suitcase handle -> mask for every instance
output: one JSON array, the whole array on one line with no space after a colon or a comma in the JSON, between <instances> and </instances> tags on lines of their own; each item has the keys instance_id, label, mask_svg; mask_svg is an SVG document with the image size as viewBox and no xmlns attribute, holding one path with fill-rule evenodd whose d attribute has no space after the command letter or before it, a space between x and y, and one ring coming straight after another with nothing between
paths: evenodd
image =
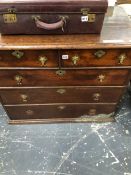
<instances>
[{"instance_id":1,"label":"suitcase handle","mask_svg":"<svg viewBox=\"0 0 131 175\"><path fill-rule=\"evenodd\" d=\"M55 23L51 23L53 24L46 23L42 21L37 17L33 18L35 19L35 23L38 28L40 28L48 30L52 30L62 28L62 32L63 30L64 32L63 27L66 22L66 17L64 17L62 16L60 21L59 21Z\"/></svg>"}]
</instances>

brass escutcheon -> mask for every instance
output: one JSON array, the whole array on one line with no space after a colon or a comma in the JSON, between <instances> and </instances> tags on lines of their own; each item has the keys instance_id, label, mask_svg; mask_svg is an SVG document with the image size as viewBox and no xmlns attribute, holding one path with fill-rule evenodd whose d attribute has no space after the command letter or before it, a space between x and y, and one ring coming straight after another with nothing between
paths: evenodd
<instances>
[{"instance_id":1,"label":"brass escutcheon","mask_svg":"<svg viewBox=\"0 0 131 175\"><path fill-rule=\"evenodd\" d=\"M95 58L101 58L107 53L103 50L99 50L93 54L97 57Z\"/></svg>"},{"instance_id":2,"label":"brass escutcheon","mask_svg":"<svg viewBox=\"0 0 131 175\"><path fill-rule=\"evenodd\" d=\"M21 96L23 102L27 102L28 100L28 96L24 94L19 95Z\"/></svg>"},{"instance_id":3,"label":"brass escutcheon","mask_svg":"<svg viewBox=\"0 0 131 175\"><path fill-rule=\"evenodd\" d=\"M35 113L31 110L27 110L26 113L28 115L33 115Z\"/></svg>"},{"instance_id":4,"label":"brass escutcheon","mask_svg":"<svg viewBox=\"0 0 131 175\"><path fill-rule=\"evenodd\" d=\"M98 80L102 83L104 81L105 77L106 76L102 74L98 76Z\"/></svg>"},{"instance_id":5,"label":"brass escutcheon","mask_svg":"<svg viewBox=\"0 0 131 175\"><path fill-rule=\"evenodd\" d=\"M93 94L93 98L95 101L99 101L99 99L101 95L99 93L95 93Z\"/></svg>"},{"instance_id":6,"label":"brass escutcheon","mask_svg":"<svg viewBox=\"0 0 131 175\"><path fill-rule=\"evenodd\" d=\"M57 75L61 76L65 75L66 71L64 70L57 70L56 73Z\"/></svg>"},{"instance_id":7,"label":"brass escutcheon","mask_svg":"<svg viewBox=\"0 0 131 175\"><path fill-rule=\"evenodd\" d=\"M19 59L23 57L24 53L18 50L17 50L13 52L12 51L12 55Z\"/></svg>"},{"instance_id":8,"label":"brass escutcheon","mask_svg":"<svg viewBox=\"0 0 131 175\"><path fill-rule=\"evenodd\" d=\"M72 57L72 61L75 66L77 63L80 59L81 58L77 55L76 55Z\"/></svg>"},{"instance_id":9,"label":"brass escutcheon","mask_svg":"<svg viewBox=\"0 0 131 175\"><path fill-rule=\"evenodd\" d=\"M58 106L59 111L60 110L63 110L67 107L65 106Z\"/></svg>"},{"instance_id":10,"label":"brass escutcheon","mask_svg":"<svg viewBox=\"0 0 131 175\"><path fill-rule=\"evenodd\" d=\"M118 56L119 64L123 64L125 59L127 59L127 57L126 53L123 53Z\"/></svg>"},{"instance_id":11,"label":"brass escutcheon","mask_svg":"<svg viewBox=\"0 0 131 175\"><path fill-rule=\"evenodd\" d=\"M41 66L45 66L46 63L48 59L46 58L48 57L42 56L39 57L39 61L41 64Z\"/></svg>"},{"instance_id":12,"label":"brass escutcheon","mask_svg":"<svg viewBox=\"0 0 131 175\"><path fill-rule=\"evenodd\" d=\"M59 89L58 88L57 93L62 94L63 94L67 91L64 89Z\"/></svg>"},{"instance_id":13,"label":"brass escutcheon","mask_svg":"<svg viewBox=\"0 0 131 175\"><path fill-rule=\"evenodd\" d=\"M22 79L23 79L21 75L17 75L13 78L16 80L17 84L17 85L21 85L22 83Z\"/></svg>"},{"instance_id":14,"label":"brass escutcheon","mask_svg":"<svg viewBox=\"0 0 131 175\"><path fill-rule=\"evenodd\" d=\"M96 115L96 109L90 109L88 114L92 116L92 115Z\"/></svg>"}]
</instances>

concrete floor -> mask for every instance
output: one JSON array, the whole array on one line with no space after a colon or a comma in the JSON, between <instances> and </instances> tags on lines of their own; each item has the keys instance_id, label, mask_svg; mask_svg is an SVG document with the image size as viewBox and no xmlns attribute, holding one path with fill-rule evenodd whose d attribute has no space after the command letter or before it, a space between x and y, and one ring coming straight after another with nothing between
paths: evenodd
<instances>
[{"instance_id":1,"label":"concrete floor","mask_svg":"<svg viewBox=\"0 0 131 175\"><path fill-rule=\"evenodd\" d=\"M98 124L94 123L76 124L54 124L32 125L8 125L7 121L7 117L1 106L0 111L0 175L131 175L131 96L128 92L123 98L119 111L116 117L117 122L113 123L108 123Z\"/></svg>"}]
</instances>

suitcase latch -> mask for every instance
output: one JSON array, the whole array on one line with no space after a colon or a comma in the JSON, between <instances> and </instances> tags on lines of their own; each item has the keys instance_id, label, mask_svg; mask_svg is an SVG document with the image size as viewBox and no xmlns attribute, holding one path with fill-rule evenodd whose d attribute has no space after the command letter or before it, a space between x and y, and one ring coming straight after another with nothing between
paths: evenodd
<instances>
[{"instance_id":1,"label":"suitcase latch","mask_svg":"<svg viewBox=\"0 0 131 175\"><path fill-rule=\"evenodd\" d=\"M84 22L95 22L95 19L96 19L96 14L93 13L89 13L90 10L89 8L83 8L81 9L81 12L83 16L82 16L83 18L80 19L86 19ZM86 18L87 17L87 18ZM83 21L82 21L83 22Z\"/></svg>"},{"instance_id":2,"label":"suitcase latch","mask_svg":"<svg viewBox=\"0 0 131 175\"><path fill-rule=\"evenodd\" d=\"M90 10L89 8L82 8L81 11L83 15L88 15L88 14Z\"/></svg>"},{"instance_id":3,"label":"suitcase latch","mask_svg":"<svg viewBox=\"0 0 131 175\"><path fill-rule=\"evenodd\" d=\"M8 9L8 12L4 14L3 15L4 23L16 23L17 22L16 9L14 8L10 8L12 9Z\"/></svg>"}]
</instances>

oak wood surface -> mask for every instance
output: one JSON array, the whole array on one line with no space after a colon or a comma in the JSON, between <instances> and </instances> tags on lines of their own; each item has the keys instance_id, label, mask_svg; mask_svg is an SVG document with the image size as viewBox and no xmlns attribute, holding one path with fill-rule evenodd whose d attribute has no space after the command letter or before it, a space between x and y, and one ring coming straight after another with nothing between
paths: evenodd
<instances>
[{"instance_id":1,"label":"oak wood surface","mask_svg":"<svg viewBox=\"0 0 131 175\"><path fill-rule=\"evenodd\" d=\"M123 67L124 66L131 66L131 49L96 49L92 50L92 49L81 50L77 49L73 50L23 50L19 51L24 55L20 57L22 58L18 58L12 54L16 53L14 52L20 52L18 51L13 50L9 51L0 51L0 68L7 67L26 67L35 68L33 67L42 68L56 68L60 66L61 67L88 67L109 66ZM100 52L104 52L103 56L98 58L95 54ZM78 62L77 60L75 65L72 58L77 56L78 58ZM44 58L47 59L43 65L43 67L40 58ZM125 55L125 58L124 58L121 63L121 59L122 55ZM66 55L67 59L64 59Z\"/></svg>"},{"instance_id":2,"label":"oak wood surface","mask_svg":"<svg viewBox=\"0 0 131 175\"><path fill-rule=\"evenodd\" d=\"M131 0L117 0L117 4L131 4Z\"/></svg>"},{"instance_id":3,"label":"oak wood surface","mask_svg":"<svg viewBox=\"0 0 131 175\"><path fill-rule=\"evenodd\" d=\"M7 112L12 120L27 119L42 119L59 118L81 118L86 116L84 115L93 115L91 116L98 114L109 114L115 111L116 105L114 104L61 104L57 105L37 105L31 106L33 105L27 106L6 106L6 108Z\"/></svg>"},{"instance_id":4,"label":"oak wood surface","mask_svg":"<svg viewBox=\"0 0 131 175\"><path fill-rule=\"evenodd\" d=\"M61 50L60 55L62 62L62 66L65 67L85 67L96 66L94 67L101 66L120 66L130 66L131 64L131 49L93 49L87 50L89 49L84 50L80 50L74 49L76 50ZM97 57L95 54L98 52L104 52L103 56L101 57ZM75 65L73 62L73 57L76 56L79 58ZM121 60L120 58L123 54L127 57L121 62L119 61ZM63 54L64 55L68 55L68 59L62 59Z\"/></svg>"},{"instance_id":5,"label":"oak wood surface","mask_svg":"<svg viewBox=\"0 0 131 175\"><path fill-rule=\"evenodd\" d=\"M118 86L127 85L130 77L129 78L130 71L127 69L118 69L114 70L114 69L90 70L82 70L80 69L76 71L77 70L68 70L63 70L0 70L0 87L18 87L45 86L82 86L80 85L87 86L104 86L108 85L112 86L114 85ZM15 79L16 76L20 76L22 78L21 83L22 84L18 84L18 83ZM57 75L57 71L65 71L63 75ZM100 82L100 77L102 77L102 79Z\"/></svg>"},{"instance_id":6,"label":"oak wood surface","mask_svg":"<svg viewBox=\"0 0 131 175\"><path fill-rule=\"evenodd\" d=\"M124 92L126 88L124 87L121 88L117 87L71 87L61 87L63 88L58 87L56 88L40 88L34 89L30 88L26 89L16 89L0 90L0 94L2 101L5 105L12 104L35 104L54 103L76 103L74 102L81 103L111 103L118 102L121 96Z\"/></svg>"},{"instance_id":7,"label":"oak wood surface","mask_svg":"<svg viewBox=\"0 0 131 175\"><path fill-rule=\"evenodd\" d=\"M15 50L10 50L4 51L0 51L0 67L44 67L42 68L51 67L58 67L59 65L58 51L56 50L22 50L19 52L23 54L24 55L20 57L22 58L18 58L12 54L16 52ZM43 66L40 60L41 57L45 57L47 60Z\"/></svg>"},{"instance_id":8,"label":"oak wood surface","mask_svg":"<svg viewBox=\"0 0 131 175\"><path fill-rule=\"evenodd\" d=\"M88 123L86 122L90 123L94 123L92 122L98 123L113 122L117 121L115 119L115 115L111 115L113 116L107 118L105 117L97 117L93 118L93 117L86 118L86 120L83 120L75 118L62 118L46 119L27 119L29 120L25 119L27 120L22 119L16 120L10 120L9 118L8 123L13 125L24 124L24 125L29 124L44 124L59 123Z\"/></svg>"}]
</instances>

